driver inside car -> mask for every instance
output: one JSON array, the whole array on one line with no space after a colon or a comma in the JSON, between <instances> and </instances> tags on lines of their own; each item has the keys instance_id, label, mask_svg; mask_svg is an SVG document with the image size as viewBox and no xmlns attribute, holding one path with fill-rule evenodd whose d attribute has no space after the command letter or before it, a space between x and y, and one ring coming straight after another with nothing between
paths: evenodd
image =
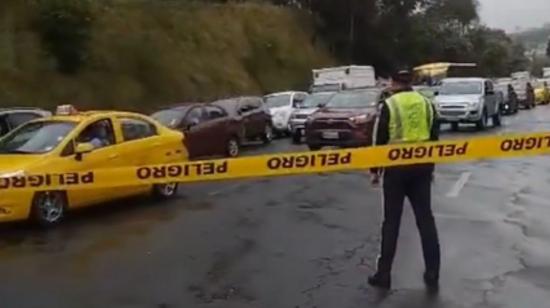
<instances>
[{"instance_id":1,"label":"driver inside car","mask_svg":"<svg viewBox=\"0 0 550 308\"><path fill-rule=\"evenodd\" d=\"M111 145L111 142L109 136L109 131L105 124L101 123L96 123L86 129L81 135L80 142L86 142L92 144L94 147L94 149L97 149Z\"/></svg>"}]
</instances>

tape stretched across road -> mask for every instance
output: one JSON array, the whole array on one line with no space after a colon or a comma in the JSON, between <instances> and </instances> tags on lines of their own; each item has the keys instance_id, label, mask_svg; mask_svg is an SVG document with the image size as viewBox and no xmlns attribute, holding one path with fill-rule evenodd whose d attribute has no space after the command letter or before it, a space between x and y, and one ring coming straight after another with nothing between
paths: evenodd
<instances>
[{"instance_id":1,"label":"tape stretched across road","mask_svg":"<svg viewBox=\"0 0 550 308\"><path fill-rule=\"evenodd\" d=\"M43 190L59 190L134 186L178 182L192 182L289 175L320 173L366 169L374 167L385 167L423 163L453 163L484 159L510 158L515 157L540 155L550 153L550 132L542 133L492 136L468 139L412 144L405 144L366 148L294 153L286 153L239 158L177 163L176 164L92 170L84 172L71 172L60 174L33 174L9 177L0 177L0 191L20 189Z\"/></svg>"}]
</instances>

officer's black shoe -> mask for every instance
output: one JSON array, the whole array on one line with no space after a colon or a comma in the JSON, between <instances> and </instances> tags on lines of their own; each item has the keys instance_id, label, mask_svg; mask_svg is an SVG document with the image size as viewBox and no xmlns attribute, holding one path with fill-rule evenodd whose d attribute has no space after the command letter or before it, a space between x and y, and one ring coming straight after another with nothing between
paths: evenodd
<instances>
[{"instance_id":1,"label":"officer's black shoe","mask_svg":"<svg viewBox=\"0 0 550 308\"><path fill-rule=\"evenodd\" d=\"M370 285L381 289L388 290L391 288L391 279L390 274L382 273L378 272L373 275L368 277L368 282Z\"/></svg>"},{"instance_id":2,"label":"officer's black shoe","mask_svg":"<svg viewBox=\"0 0 550 308\"><path fill-rule=\"evenodd\" d=\"M424 275L424 281L429 291L436 292L439 290L439 275L436 273L430 272L426 272Z\"/></svg>"}]
</instances>

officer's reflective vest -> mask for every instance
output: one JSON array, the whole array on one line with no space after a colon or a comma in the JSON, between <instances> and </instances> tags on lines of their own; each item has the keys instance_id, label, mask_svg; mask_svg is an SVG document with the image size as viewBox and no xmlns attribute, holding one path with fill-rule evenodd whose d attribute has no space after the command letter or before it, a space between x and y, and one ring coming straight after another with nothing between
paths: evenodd
<instances>
[{"instance_id":1,"label":"officer's reflective vest","mask_svg":"<svg viewBox=\"0 0 550 308\"><path fill-rule=\"evenodd\" d=\"M389 129L390 137L389 144L400 143L421 142L430 140L430 134L433 121L434 111L431 102L417 92L409 91L396 94L385 101L388 107L390 115Z\"/></svg>"}]
</instances>

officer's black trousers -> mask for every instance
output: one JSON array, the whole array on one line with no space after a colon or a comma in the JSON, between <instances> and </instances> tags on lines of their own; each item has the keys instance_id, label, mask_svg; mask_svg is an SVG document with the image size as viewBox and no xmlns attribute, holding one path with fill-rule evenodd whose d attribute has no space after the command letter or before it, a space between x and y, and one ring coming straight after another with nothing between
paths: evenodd
<instances>
[{"instance_id":1,"label":"officer's black trousers","mask_svg":"<svg viewBox=\"0 0 550 308\"><path fill-rule=\"evenodd\" d=\"M384 273L390 273L396 250L405 197L407 197L411 204L413 209L421 239L426 271L439 275L440 265L440 250L437 230L431 207L431 186L433 169L433 165L415 165L413 166L408 166L388 168L384 174L383 183L384 213L382 229L382 233L381 252L378 261L378 271Z\"/></svg>"}]
</instances>

